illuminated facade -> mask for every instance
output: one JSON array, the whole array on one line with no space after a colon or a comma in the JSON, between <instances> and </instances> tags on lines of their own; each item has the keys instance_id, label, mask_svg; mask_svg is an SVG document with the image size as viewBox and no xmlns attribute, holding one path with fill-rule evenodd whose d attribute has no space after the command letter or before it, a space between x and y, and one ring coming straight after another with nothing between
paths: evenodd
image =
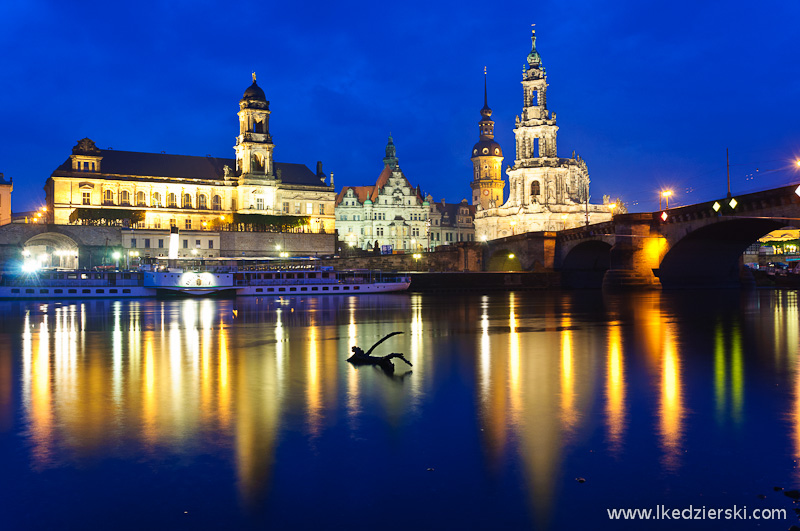
<instances>
[{"instance_id":1,"label":"illuminated facade","mask_svg":"<svg viewBox=\"0 0 800 531\"><path fill-rule=\"evenodd\" d=\"M556 138L557 134L556 114L548 111L546 104L546 72L536 47L535 30L532 35L532 49L528 56L522 79L524 102L522 116L517 116L515 128L516 154L514 165L506 170L509 180L509 197L503 205L481 205L476 214L475 221L476 238L494 239L526 232L562 230L588 224L611 220L611 210L608 205L589 205L589 176L585 161L573 153L572 158L560 158L557 154ZM481 110L485 117L481 122L481 139L476 148L484 142L484 122L489 117ZM476 155L473 147L473 164ZM477 187L473 180L473 191Z\"/></svg>"},{"instance_id":2,"label":"illuminated facade","mask_svg":"<svg viewBox=\"0 0 800 531\"><path fill-rule=\"evenodd\" d=\"M393 140L390 136L387 144L383 170L373 186L346 186L337 194L335 211L340 241L352 247L362 249L374 248L377 241L378 246L391 246L392 250L412 251L433 249L437 246L463 241L472 241L474 237L473 220L475 209L464 200L460 203L434 203L430 195L423 198L419 187L413 187L400 169Z\"/></svg>"},{"instance_id":3,"label":"illuminated facade","mask_svg":"<svg viewBox=\"0 0 800 531\"><path fill-rule=\"evenodd\" d=\"M3 173L0 173L0 225L5 225L11 223L12 219L11 204L11 194L13 190L13 184L11 180L5 181Z\"/></svg>"},{"instance_id":4,"label":"illuminated facade","mask_svg":"<svg viewBox=\"0 0 800 531\"><path fill-rule=\"evenodd\" d=\"M351 247L363 249L373 248L376 241L379 246L391 246L393 250L411 250L428 249L430 244L429 231L430 203L424 200L418 187L413 187L400 169L393 140L390 136L387 144L383 170L373 186L345 186L336 197L336 221L340 240Z\"/></svg>"},{"instance_id":5,"label":"illuminated facade","mask_svg":"<svg viewBox=\"0 0 800 531\"><path fill-rule=\"evenodd\" d=\"M253 82L239 102L239 132L235 147L235 159L121 151L98 148L92 140L85 138L76 144L69 159L56 169L47 181L45 188L50 223L70 224L70 216L76 208L141 210L146 212L145 217L135 228L164 230L176 225L180 230L210 230L213 223L233 213L293 216L308 216L310 221L307 231L333 233L335 193L332 184L328 185L320 162L314 172L302 164L273 162L274 145L269 130L269 104L262 89L255 83L255 74Z\"/></svg>"},{"instance_id":6,"label":"illuminated facade","mask_svg":"<svg viewBox=\"0 0 800 531\"><path fill-rule=\"evenodd\" d=\"M471 183L472 193L472 205L479 206L482 211L503 204L503 189L505 185L502 175L503 154L500 145L494 141L494 122L491 118L492 112L488 105L488 96L485 78L484 97L484 105L480 112L482 117L479 123L479 141L473 147L471 159L473 163L473 179Z\"/></svg>"}]
</instances>

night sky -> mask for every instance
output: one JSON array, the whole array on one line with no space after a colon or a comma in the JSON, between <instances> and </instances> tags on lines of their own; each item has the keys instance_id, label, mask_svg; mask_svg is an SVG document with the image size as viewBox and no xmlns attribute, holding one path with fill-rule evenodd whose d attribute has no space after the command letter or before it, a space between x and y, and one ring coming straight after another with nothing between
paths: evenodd
<instances>
[{"instance_id":1,"label":"night sky","mask_svg":"<svg viewBox=\"0 0 800 531\"><path fill-rule=\"evenodd\" d=\"M800 1L724 2L664 1L570 2L220 2L199 0L160 2L31 2L0 2L0 172L14 179L13 210L24 211L44 204L44 181L69 155L77 140L89 136L100 148L233 158L239 100L256 72L272 109L270 125L277 161L304 163L313 169L317 159L335 176L336 186L373 184L380 173L388 133L393 134L401 167L410 181L438 200L456 201L470 197L471 147L478 139L479 110L483 104L483 67L488 67L489 102L496 121L496 137L506 156L504 166L514 162L513 117L522 111L521 70L530 49L530 24L536 23L537 45L548 73L548 109L558 114L558 155L568 158L574 150L588 161L593 203L605 194L622 199L632 212L657 209L658 189L674 189L669 205L688 204L726 195L725 149L730 147L733 194L787 184L800 180L792 161L800 156L800 47L797 42Z\"/></svg>"}]
</instances>

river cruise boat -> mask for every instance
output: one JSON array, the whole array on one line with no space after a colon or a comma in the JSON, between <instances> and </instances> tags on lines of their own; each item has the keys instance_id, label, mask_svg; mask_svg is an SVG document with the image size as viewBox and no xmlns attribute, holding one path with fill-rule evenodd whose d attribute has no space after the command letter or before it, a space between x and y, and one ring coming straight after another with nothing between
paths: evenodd
<instances>
[{"instance_id":1,"label":"river cruise boat","mask_svg":"<svg viewBox=\"0 0 800 531\"><path fill-rule=\"evenodd\" d=\"M144 286L144 273L137 271L99 271L77 270L53 270L44 269L31 272L0 272L0 299L23 299L46 300L99 298L134 298L151 297L156 295L155 289Z\"/></svg>"},{"instance_id":2,"label":"river cruise boat","mask_svg":"<svg viewBox=\"0 0 800 531\"><path fill-rule=\"evenodd\" d=\"M170 268L147 271L127 271L41 270L31 273L0 273L0 299L58 300L63 299L108 298L139 298L161 296L205 296L209 295L236 296L294 296L309 295L379 293L406 290L410 284L410 276L400 273L359 270L346 270L336 271L331 268L297 268L291 269L250 267L242 269L235 267L218 266L211 268Z\"/></svg>"},{"instance_id":3,"label":"river cruise boat","mask_svg":"<svg viewBox=\"0 0 800 531\"><path fill-rule=\"evenodd\" d=\"M161 293L197 295L228 292L240 296L253 296L274 295L281 296L374 293L390 292L406 290L410 284L410 277L401 273L364 270L344 270L336 271L331 268L263 269L258 268L246 269L218 267L206 270L174 270L145 272L144 286L155 288Z\"/></svg>"}]
</instances>

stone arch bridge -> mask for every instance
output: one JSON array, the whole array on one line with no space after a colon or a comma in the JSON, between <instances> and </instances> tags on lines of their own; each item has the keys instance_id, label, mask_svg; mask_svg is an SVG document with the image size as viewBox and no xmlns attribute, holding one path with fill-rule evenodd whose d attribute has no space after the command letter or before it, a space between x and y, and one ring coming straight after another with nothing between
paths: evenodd
<instances>
[{"instance_id":1,"label":"stone arch bridge","mask_svg":"<svg viewBox=\"0 0 800 531\"><path fill-rule=\"evenodd\" d=\"M666 216L662 220L662 212L617 215L609 222L556 232L528 233L486 242L483 252L487 269L558 270L562 272L562 284L569 287L721 287L739 286L752 280L741 265L741 257L748 246L771 231L788 226L800 227L800 187L793 185L665 210Z\"/></svg>"}]
</instances>

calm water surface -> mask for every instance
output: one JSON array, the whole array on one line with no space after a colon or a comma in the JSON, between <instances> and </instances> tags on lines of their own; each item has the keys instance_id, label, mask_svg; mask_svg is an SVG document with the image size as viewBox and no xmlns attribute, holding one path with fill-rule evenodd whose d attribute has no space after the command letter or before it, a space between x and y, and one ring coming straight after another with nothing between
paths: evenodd
<instances>
[{"instance_id":1,"label":"calm water surface","mask_svg":"<svg viewBox=\"0 0 800 531\"><path fill-rule=\"evenodd\" d=\"M535 292L461 296L402 294L350 297L54 303L0 303L0 529L785 529L798 522L790 500L772 487L800 487L800 378L798 368L800 322L797 291L759 291L747 293L650 293L615 297L594 292L552 293ZM663 504L669 508L784 508L788 518L769 522L610 522L606 508L648 508ZM403 352L412 363L391 377L372 367L355 368L344 362L353 344L366 348L391 331L404 331L379 347L375 353Z\"/></svg>"}]
</instances>

